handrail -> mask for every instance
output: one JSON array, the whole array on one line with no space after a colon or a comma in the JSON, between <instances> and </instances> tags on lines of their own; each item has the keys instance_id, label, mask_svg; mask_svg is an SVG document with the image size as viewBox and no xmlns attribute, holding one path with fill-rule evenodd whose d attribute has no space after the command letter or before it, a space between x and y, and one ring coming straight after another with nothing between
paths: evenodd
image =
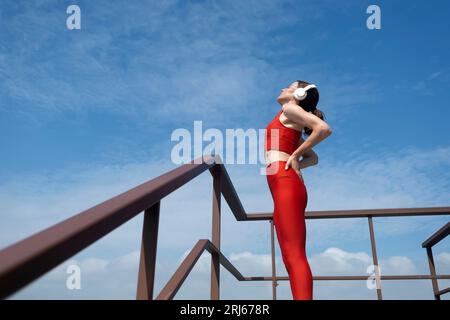
<instances>
[{"instance_id":1,"label":"handrail","mask_svg":"<svg viewBox=\"0 0 450 320\"><path fill-rule=\"evenodd\" d=\"M185 184L206 170L215 166L218 159L210 155L203 156L203 161L199 158L168 172L65 220L10 246L0 251L0 298L4 298L31 282L112 231L135 216L153 205L172 192ZM235 215L240 217L239 207L240 201L235 199L235 190L226 184L231 182L225 179L226 199L232 203Z\"/></svg>"},{"instance_id":2,"label":"handrail","mask_svg":"<svg viewBox=\"0 0 450 320\"><path fill-rule=\"evenodd\" d=\"M437 215L450 215L450 207L422 207L420 208L396 208L374 209L341 210L325 211L305 211L305 219L324 219L347 218L357 218L380 217L424 216ZM273 219L273 213L266 212L264 213L249 213L246 220L269 220Z\"/></svg>"},{"instance_id":3,"label":"handrail","mask_svg":"<svg viewBox=\"0 0 450 320\"><path fill-rule=\"evenodd\" d=\"M0 298L5 298L33 281L72 256L109 233L144 210L144 222L137 294L137 299L152 299L155 267L160 201L166 196L176 190L208 169L213 177L213 202L212 241L203 238L199 241L158 297L173 297L203 251L207 250L212 254L211 273L211 299L219 299L219 265L221 264L240 281L262 280L272 280L275 294L276 280L288 280L288 277L276 277L274 265L274 235L273 213L261 213L247 214L244 209L225 167L218 155L205 155L165 173L153 179L78 214L14 244L0 251ZM272 277L244 277L225 257L220 250L220 200L222 194L237 221L270 220L272 235ZM405 208L327 211L310 211L305 213L306 219L347 218L368 217L374 265L378 265L373 228L372 217L412 216L423 215L450 215L450 207L437 207L435 208ZM399 279L449 279L450 275L433 275L383 276L377 275L378 279L394 280ZM363 276L316 276L313 280L361 280ZM381 299L381 288L377 288L378 298Z\"/></svg>"},{"instance_id":4,"label":"handrail","mask_svg":"<svg viewBox=\"0 0 450 320\"><path fill-rule=\"evenodd\" d=\"M437 231L431 236L422 243L422 248L431 247L435 245L446 237L450 234L450 222L447 222L446 224Z\"/></svg>"},{"instance_id":5,"label":"handrail","mask_svg":"<svg viewBox=\"0 0 450 320\"><path fill-rule=\"evenodd\" d=\"M440 300L440 296L450 292L450 287L445 288L447 289L440 290L438 285L437 278L435 278L436 272L434 260L433 256L432 247L441 241L445 238L450 234L450 222L447 223L427 239L422 243L422 248L426 248L428 261L429 265L430 273L433 278L432 279L433 295L434 293L435 300Z\"/></svg>"},{"instance_id":6,"label":"handrail","mask_svg":"<svg viewBox=\"0 0 450 320\"><path fill-rule=\"evenodd\" d=\"M197 261L205 250L206 250L212 254L218 254L220 258L219 259L220 264L222 265L232 274L240 281L244 281L246 279L243 276L235 267L222 253L218 248L214 246L212 242L207 239L200 239L196 244L171 278L166 285L161 291L156 300L165 300L172 299L175 295L194 266Z\"/></svg>"}]
</instances>

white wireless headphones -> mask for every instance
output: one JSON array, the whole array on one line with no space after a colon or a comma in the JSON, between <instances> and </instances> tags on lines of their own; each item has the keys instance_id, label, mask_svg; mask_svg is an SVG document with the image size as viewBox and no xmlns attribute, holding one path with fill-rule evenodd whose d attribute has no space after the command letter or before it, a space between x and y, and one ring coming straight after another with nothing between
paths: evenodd
<instances>
[{"instance_id":1,"label":"white wireless headphones","mask_svg":"<svg viewBox=\"0 0 450 320\"><path fill-rule=\"evenodd\" d=\"M294 98L300 101L304 100L307 96L307 91L310 89L315 88L317 87L313 84L311 84L303 88L299 88L295 90L293 94Z\"/></svg>"}]
</instances>

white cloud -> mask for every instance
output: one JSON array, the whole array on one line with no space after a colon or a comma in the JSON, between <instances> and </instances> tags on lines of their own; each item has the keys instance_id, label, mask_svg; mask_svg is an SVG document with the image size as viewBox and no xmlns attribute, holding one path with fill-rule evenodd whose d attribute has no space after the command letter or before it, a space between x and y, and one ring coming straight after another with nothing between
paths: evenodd
<instances>
[{"instance_id":1,"label":"white cloud","mask_svg":"<svg viewBox=\"0 0 450 320\"><path fill-rule=\"evenodd\" d=\"M319 275L357 275L364 275L368 266L373 263L371 257L365 252L358 252L354 253L345 251L335 247L327 248L323 253L313 255L310 260L311 268L316 271L312 274Z\"/></svg>"},{"instance_id":2,"label":"white cloud","mask_svg":"<svg viewBox=\"0 0 450 320\"><path fill-rule=\"evenodd\" d=\"M434 257L436 269L438 269L438 273L450 273L450 252L441 252Z\"/></svg>"},{"instance_id":3,"label":"white cloud","mask_svg":"<svg viewBox=\"0 0 450 320\"><path fill-rule=\"evenodd\" d=\"M109 260L89 257L81 259L71 259L55 269L40 280L13 297L14 299L31 298L44 298L77 299L82 298L133 299L135 294L139 261L139 251L134 251L129 253ZM335 247L331 247L312 256L309 260L314 275L366 275L366 267L371 264L371 258L367 252L351 252ZM367 289L365 281L314 281L314 299L376 299L376 291ZM272 291L271 281L238 282L228 271L221 267L221 299L271 299ZM206 251L200 258L176 295L174 299L209 299L210 277L211 270L210 266L211 256ZM250 251L244 251L225 254L240 272L245 276L271 276L271 257L267 254L257 254ZM432 299L431 291L428 287L428 282L406 282L400 286L387 280L382 282L385 298L390 299ZM155 296L159 293L189 252L185 251L180 257L173 256L163 261L157 260L155 283ZM382 274L410 274L416 271L415 265L409 258L402 256L392 256L380 262ZM77 264L81 269L82 290L74 291L67 290L64 285L68 275L64 272L70 264ZM280 281L276 291L278 299L290 300L292 298L288 281ZM276 256L277 276L287 276L286 272L280 256ZM444 252L437 256L437 259L447 259L448 253ZM41 288L46 288L45 296L41 293Z\"/></svg>"},{"instance_id":4,"label":"white cloud","mask_svg":"<svg viewBox=\"0 0 450 320\"><path fill-rule=\"evenodd\" d=\"M385 260L380 260L380 269L382 274L414 274L417 272L416 267L412 261L408 257L402 256L395 256Z\"/></svg>"},{"instance_id":5,"label":"white cloud","mask_svg":"<svg viewBox=\"0 0 450 320\"><path fill-rule=\"evenodd\" d=\"M80 264L80 267L83 271L83 273L91 273L95 274L95 273L103 271L107 268L108 264L108 261L103 259L91 258L86 258L88 259L84 259Z\"/></svg>"}]
</instances>

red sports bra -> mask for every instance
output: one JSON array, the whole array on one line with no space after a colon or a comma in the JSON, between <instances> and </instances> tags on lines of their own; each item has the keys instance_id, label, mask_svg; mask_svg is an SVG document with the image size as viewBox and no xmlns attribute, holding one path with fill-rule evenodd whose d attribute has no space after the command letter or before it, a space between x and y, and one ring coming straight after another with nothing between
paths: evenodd
<instances>
[{"instance_id":1,"label":"red sports bra","mask_svg":"<svg viewBox=\"0 0 450 320\"><path fill-rule=\"evenodd\" d=\"M291 128L289 128L282 124L279 118L283 110L280 110L272 121L267 125L266 129L265 150L276 150L283 151L289 154L291 154L295 151L298 146L299 141L301 132ZM278 149L276 143L278 139ZM272 129L279 129L277 130L270 130Z\"/></svg>"}]
</instances>

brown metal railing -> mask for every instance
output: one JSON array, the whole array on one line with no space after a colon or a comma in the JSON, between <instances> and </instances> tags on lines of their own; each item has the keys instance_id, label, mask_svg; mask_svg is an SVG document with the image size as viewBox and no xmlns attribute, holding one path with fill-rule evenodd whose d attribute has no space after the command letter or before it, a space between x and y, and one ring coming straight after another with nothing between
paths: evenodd
<instances>
[{"instance_id":1,"label":"brown metal railing","mask_svg":"<svg viewBox=\"0 0 450 320\"><path fill-rule=\"evenodd\" d=\"M74 216L10 246L0 251L0 298L6 298L112 231L138 214L144 211L144 218L136 299L153 299L160 206L160 201L165 197L208 169L213 176L212 219L212 240L200 239L159 294L156 299L172 299L205 249L211 254L211 299L219 299L220 285L220 265L223 265L238 281L272 281L273 289L273 299L276 299L276 290L277 282L289 278L276 276L273 213L247 214L244 209L227 172L219 156L208 155L181 166ZM221 194L223 196L237 221L248 221L269 220L271 229L272 277L244 277L220 251ZM372 218L377 217L432 215L450 215L450 207L437 207L435 208L415 208L325 211L310 211L305 213L306 219L352 218L368 218L374 266L378 264ZM450 279L450 275L436 275L433 271L430 275L376 275L378 285L383 280L405 280L430 279L437 284L437 279ZM315 276L312 280L367 280L368 276ZM382 298L380 285L377 289L378 299Z\"/></svg>"},{"instance_id":2,"label":"brown metal railing","mask_svg":"<svg viewBox=\"0 0 450 320\"><path fill-rule=\"evenodd\" d=\"M430 271L431 276L435 276L436 274L434 259L433 258L432 247L449 235L450 231L450 222L447 222L442 228L435 232L435 233L422 243L422 248L426 248ZM450 292L450 287L442 290L439 290L437 279L433 278L432 280L433 292L435 300L440 300L440 296Z\"/></svg>"}]
</instances>

